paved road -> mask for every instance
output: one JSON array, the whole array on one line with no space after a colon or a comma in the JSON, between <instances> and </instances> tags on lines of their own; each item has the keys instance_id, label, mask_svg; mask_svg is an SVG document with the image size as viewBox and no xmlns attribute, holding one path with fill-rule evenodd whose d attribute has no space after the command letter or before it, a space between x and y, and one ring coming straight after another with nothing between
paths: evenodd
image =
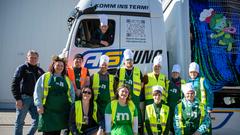
<instances>
[{"instance_id":1,"label":"paved road","mask_svg":"<svg viewBox=\"0 0 240 135\"><path fill-rule=\"evenodd\" d=\"M0 110L0 134L3 135L13 135L14 133L14 128L15 116L15 112L13 111L8 111ZM25 124L23 134L26 135L31 124L31 118L29 114L28 113L26 120L25 119ZM43 133L37 133L34 135L40 135Z\"/></svg>"}]
</instances>

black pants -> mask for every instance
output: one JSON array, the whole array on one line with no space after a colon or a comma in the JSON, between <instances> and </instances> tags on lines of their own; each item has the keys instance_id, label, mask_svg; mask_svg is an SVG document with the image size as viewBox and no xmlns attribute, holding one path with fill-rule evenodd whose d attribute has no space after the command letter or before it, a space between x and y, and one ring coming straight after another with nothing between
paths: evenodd
<instances>
[{"instance_id":1,"label":"black pants","mask_svg":"<svg viewBox=\"0 0 240 135\"><path fill-rule=\"evenodd\" d=\"M60 135L61 133L61 131L54 131L50 132L43 132L43 135Z\"/></svg>"}]
</instances>

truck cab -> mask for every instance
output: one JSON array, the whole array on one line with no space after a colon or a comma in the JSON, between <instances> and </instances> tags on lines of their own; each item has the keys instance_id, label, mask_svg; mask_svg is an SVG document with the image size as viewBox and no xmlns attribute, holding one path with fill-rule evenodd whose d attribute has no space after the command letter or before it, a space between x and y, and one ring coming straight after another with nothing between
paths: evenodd
<instances>
[{"instance_id":1,"label":"truck cab","mask_svg":"<svg viewBox=\"0 0 240 135\"><path fill-rule=\"evenodd\" d=\"M79 53L83 54L84 58L84 66L90 70L90 73L97 71L99 67L99 60L101 55L108 55L110 58L109 67L113 72L122 65L123 55L123 51L126 49L131 49L134 53L134 64L139 67L140 67L142 72L145 73L152 71L152 64L154 57L161 54L163 57L163 63L161 72L167 75L168 71L168 65L165 34L163 16L162 7L161 3L157 0L151 0L153 1L145 0L132 1L126 0L116 0L112 1L106 0L83 0L85 1L80 1L73 12L73 16L70 19L70 31L67 43L62 55L68 59L68 65L72 65L72 61L75 54ZM92 43L91 40L95 30L98 29L100 21L99 20L99 15L106 15L108 19L108 23L109 29L113 35L113 42L107 46L103 46L99 44Z\"/></svg>"}]
</instances>

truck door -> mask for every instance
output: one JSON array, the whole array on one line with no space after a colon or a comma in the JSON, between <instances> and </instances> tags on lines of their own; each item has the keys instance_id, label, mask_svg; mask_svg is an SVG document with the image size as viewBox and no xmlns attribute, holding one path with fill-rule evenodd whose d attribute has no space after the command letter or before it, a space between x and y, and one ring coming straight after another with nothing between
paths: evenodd
<instances>
[{"instance_id":1,"label":"truck door","mask_svg":"<svg viewBox=\"0 0 240 135\"><path fill-rule=\"evenodd\" d=\"M73 27L72 34L68 36L70 40L69 42L68 65L72 65L72 61L75 54L80 53L84 55L84 61L85 67L87 67L90 71L91 72L98 69L99 67L99 60L100 56L105 54L109 56L111 60L111 54L116 54L115 52L119 47L119 31L120 25L119 20L119 16L115 15L107 15L108 19L109 31L111 31L113 35L113 40L112 44L109 44L109 46L102 46L101 44L93 43L91 39L94 33L99 27L99 17L97 14L93 15L94 14L88 15L90 14L86 15L83 15L79 17L77 21ZM114 61L113 63L109 63L111 64L110 68L119 66L120 62L118 63Z\"/></svg>"}]
</instances>

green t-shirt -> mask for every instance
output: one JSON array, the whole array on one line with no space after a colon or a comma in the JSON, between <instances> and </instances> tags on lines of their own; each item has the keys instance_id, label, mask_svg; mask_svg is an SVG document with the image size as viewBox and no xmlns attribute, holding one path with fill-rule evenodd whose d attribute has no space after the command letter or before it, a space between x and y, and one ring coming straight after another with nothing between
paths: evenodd
<instances>
[{"instance_id":1,"label":"green t-shirt","mask_svg":"<svg viewBox=\"0 0 240 135\"><path fill-rule=\"evenodd\" d=\"M111 135L133 135L132 123L131 120L133 119L132 117L128 106L122 106L118 103L116 112L116 116L114 116L115 118L113 122L113 124L111 130ZM111 103L109 103L106 108L105 113L106 114L112 114L111 107ZM136 117L138 116L137 109L135 109L134 112L134 117Z\"/></svg>"}]
</instances>

